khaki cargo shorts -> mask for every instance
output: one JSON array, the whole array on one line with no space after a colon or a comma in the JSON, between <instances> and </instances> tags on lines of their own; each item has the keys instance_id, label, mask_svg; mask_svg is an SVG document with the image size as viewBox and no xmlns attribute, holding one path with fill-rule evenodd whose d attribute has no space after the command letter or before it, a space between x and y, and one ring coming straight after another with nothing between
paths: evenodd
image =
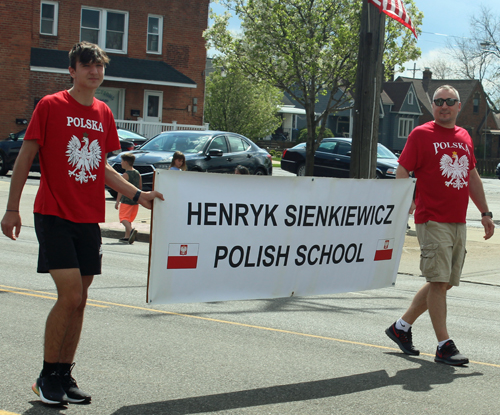
<instances>
[{"instance_id":1,"label":"khaki cargo shorts","mask_svg":"<svg viewBox=\"0 0 500 415\"><path fill-rule=\"evenodd\" d=\"M423 224L416 224L417 236L421 251L420 270L428 282L446 282L453 286L458 286L460 282L460 278L466 254L466 224L462 223L442 223L431 221Z\"/></svg>"}]
</instances>

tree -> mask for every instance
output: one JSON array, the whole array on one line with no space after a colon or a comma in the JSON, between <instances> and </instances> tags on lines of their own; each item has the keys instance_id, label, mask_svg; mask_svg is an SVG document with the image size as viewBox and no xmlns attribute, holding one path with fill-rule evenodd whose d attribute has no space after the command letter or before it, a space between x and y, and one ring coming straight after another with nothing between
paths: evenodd
<instances>
[{"instance_id":1,"label":"tree","mask_svg":"<svg viewBox=\"0 0 500 415\"><path fill-rule=\"evenodd\" d=\"M428 61L424 63L424 67L432 68L432 78L442 80L446 79L450 79L456 75L453 69L450 65L450 60L443 57L438 57Z\"/></svg>"},{"instance_id":2,"label":"tree","mask_svg":"<svg viewBox=\"0 0 500 415\"><path fill-rule=\"evenodd\" d=\"M211 129L235 132L243 135L253 140L264 137L272 133L282 122L277 115L278 109L282 102L283 95L280 90L264 82L255 82L240 72L236 71L217 70L208 77L206 84L205 118L210 124Z\"/></svg>"},{"instance_id":3,"label":"tree","mask_svg":"<svg viewBox=\"0 0 500 415\"><path fill-rule=\"evenodd\" d=\"M306 175L312 175L315 149L323 136L328 114L351 107L352 95L356 72L361 6L361 1L345 0L220 0L228 9L235 12L241 21L243 34L235 37L227 28L229 13L219 16L211 14L215 24L204 33L209 44L221 52L225 67L236 68L255 80L265 80L290 94L306 111L308 135L306 149ZM386 67L390 68L419 57L420 53L415 41L403 26L390 21L387 27ZM315 114L315 106L319 93L327 96L326 109L320 114ZM409 12L416 27L421 23L422 15L409 0ZM318 136L315 128L321 125Z\"/></svg>"},{"instance_id":4,"label":"tree","mask_svg":"<svg viewBox=\"0 0 500 415\"><path fill-rule=\"evenodd\" d=\"M490 9L483 7L479 16L473 16L471 19L471 38L465 39L457 39L454 45L448 45L451 55L457 63L456 75L463 78L480 80L487 93L487 98L491 106L498 112L500 105L500 18Z\"/></svg>"}]
</instances>

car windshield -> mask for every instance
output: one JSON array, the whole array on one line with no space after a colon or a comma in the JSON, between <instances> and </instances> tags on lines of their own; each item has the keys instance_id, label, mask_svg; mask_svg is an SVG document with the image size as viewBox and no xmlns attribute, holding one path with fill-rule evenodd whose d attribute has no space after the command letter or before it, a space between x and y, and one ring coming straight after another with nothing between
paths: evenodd
<instances>
[{"instance_id":1,"label":"car windshield","mask_svg":"<svg viewBox=\"0 0 500 415\"><path fill-rule=\"evenodd\" d=\"M152 139L140 148L141 150L158 151L168 151L172 152L179 151L183 153L197 153L203 150L206 143L212 136L205 134L184 134L169 133L165 134L161 134Z\"/></svg>"},{"instance_id":2,"label":"car windshield","mask_svg":"<svg viewBox=\"0 0 500 415\"><path fill-rule=\"evenodd\" d=\"M387 148L381 144L378 144L377 151L377 158L380 159L397 159L397 156L391 151Z\"/></svg>"},{"instance_id":3,"label":"car windshield","mask_svg":"<svg viewBox=\"0 0 500 415\"><path fill-rule=\"evenodd\" d=\"M120 129L118 131L119 138L125 138L125 139L129 138L133 139L138 138L144 138L144 137L134 132L126 130Z\"/></svg>"}]
</instances>

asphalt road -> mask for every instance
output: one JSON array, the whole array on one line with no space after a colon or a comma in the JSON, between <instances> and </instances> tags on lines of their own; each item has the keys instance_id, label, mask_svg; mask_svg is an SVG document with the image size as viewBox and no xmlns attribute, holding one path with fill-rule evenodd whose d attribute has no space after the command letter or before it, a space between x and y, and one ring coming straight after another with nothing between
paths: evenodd
<instances>
[{"instance_id":1,"label":"asphalt road","mask_svg":"<svg viewBox=\"0 0 500 415\"><path fill-rule=\"evenodd\" d=\"M385 336L384 329L403 313L423 281L414 270L417 265L415 259L402 263L395 288L325 296L264 300L147 306L146 287L149 246L145 243L126 245L104 238L103 275L96 277L90 291L81 343L77 354L74 374L80 386L93 395L93 404L85 406L45 407L30 389L41 368L43 333L46 317L55 300L55 289L50 277L36 274L37 243L33 228L27 225L16 242L0 237L0 414L110 414L131 415L216 413L221 414L445 414L498 414L500 379L500 332L497 328L500 312L500 285L495 275L498 265L496 240L489 244L480 241L480 231L470 232L478 241L471 242L465 272L468 281L448 293L448 327L457 347L472 360L468 366L455 368L433 363L436 342L428 315L423 315L414 328L414 343L422 352L419 357L407 357ZM484 183L491 210L500 213L500 181L486 179ZM414 238L408 237L403 257L415 255ZM467 219L473 227L478 213L471 209Z\"/></svg>"},{"instance_id":2,"label":"asphalt road","mask_svg":"<svg viewBox=\"0 0 500 415\"><path fill-rule=\"evenodd\" d=\"M51 277L33 273L38 250L33 228L25 228L21 239L13 242L1 237L0 314L0 353L1 359L0 410L20 414L116 414L125 415L213 413L228 414L365 414L497 414L500 383L500 332L496 329L500 312L500 286L466 283L449 293L449 328L460 350L472 360L468 366L456 368L434 363L435 339L428 315L423 316L414 329L414 342L423 351L420 357L405 357L384 334L384 329L400 316L423 281L419 276L399 275L395 288L326 296L268 300L169 305L149 307L145 303L148 251L146 243L125 246L104 238L104 270L91 287L82 338L74 372L80 386L94 396L89 406L44 407L30 389L42 363L42 338L45 319L56 297Z\"/></svg>"}]
</instances>

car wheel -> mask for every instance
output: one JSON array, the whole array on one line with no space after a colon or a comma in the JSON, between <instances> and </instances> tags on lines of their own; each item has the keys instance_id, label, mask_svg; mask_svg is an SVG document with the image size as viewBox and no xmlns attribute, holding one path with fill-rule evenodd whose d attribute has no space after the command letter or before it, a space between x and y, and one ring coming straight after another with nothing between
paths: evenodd
<instances>
[{"instance_id":1,"label":"car wheel","mask_svg":"<svg viewBox=\"0 0 500 415\"><path fill-rule=\"evenodd\" d=\"M376 179L382 179L383 177L382 173L381 173L378 171L376 171Z\"/></svg>"},{"instance_id":2,"label":"car wheel","mask_svg":"<svg viewBox=\"0 0 500 415\"><path fill-rule=\"evenodd\" d=\"M0 152L0 174L1 176L5 176L8 173L9 169L7 165L6 165L4 153Z\"/></svg>"},{"instance_id":3,"label":"car wheel","mask_svg":"<svg viewBox=\"0 0 500 415\"><path fill-rule=\"evenodd\" d=\"M305 165L306 164L302 163L298 166L297 171L297 176L305 176Z\"/></svg>"},{"instance_id":4,"label":"car wheel","mask_svg":"<svg viewBox=\"0 0 500 415\"><path fill-rule=\"evenodd\" d=\"M117 194L118 193L114 190L110 189L108 189L109 194L116 200Z\"/></svg>"},{"instance_id":5,"label":"car wheel","mask_svg":"<svg viewBox=\"0 0 500 415\"><path fill-rule=\"evenodd\" d=\"M258 169L255 173L255 175L265 175L265 174L264 170L260 169Z\"/></svg>"}]
</instances>

